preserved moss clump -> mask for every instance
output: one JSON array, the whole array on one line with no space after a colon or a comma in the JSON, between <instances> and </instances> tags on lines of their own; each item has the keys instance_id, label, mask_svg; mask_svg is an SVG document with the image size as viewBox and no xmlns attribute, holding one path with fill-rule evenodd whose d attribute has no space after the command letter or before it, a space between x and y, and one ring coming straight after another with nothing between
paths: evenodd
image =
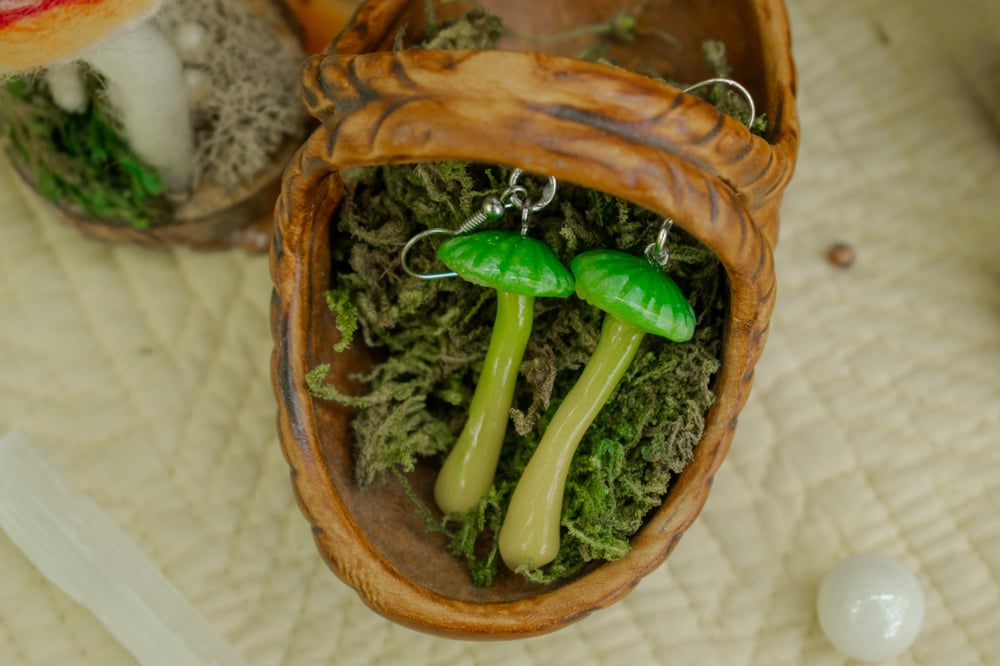
<instances>
[{"instance_id":1,"label":"preserved moss clump","mask_svg":"<svg viewBox=\"0 0 1000 666\"><path fill-rule=\"evenodd\" d=\"M503 187L505 170L456 162L368 168L348 173L348 196L338 216L337 231L346 242L335 245L336 278L328 299L345 334L358 328L361 339L386 351L388 359L363 378L372 390L362 397L346 397L322 381L330 366L319 366L308 377L313 394L360 407L354 422L357 479L360 484L395 482L423 456L442 456L453 445L463 425L496 314L496 293L456 280L423 281L401 270L398 251L413 234L431 227L455 227L476 211L483 198ZM566 534L557 560L543 570L523 571L534 580L551 581L574 575L593 560L620 559L647 512L661 503L673 477L690 461L704 428L704 416L713 399L709 384L719 365L725 304L724 278L715 256L680 229L671 232L669 272L686 293L697 315L695 338L680 344L650 336L578 448L568 479L562 521ZM556 408L590 357L599 335L603 314L577 298L538 299L533 330L521 366L508 431L494 484L489 493L467 515L437 518L430 507L421 507L433 527L451 534L454 552L468 560L475 583L489 585L499 566L495 537L514 487ZM564 263L584 250L615 247L640 256L663 221L653 213L595 191L561 183L555 202L532 218L531 234L547 243ZM430 268L434 256L428 247L427 256L410 255L417 267Z\"/></svg>"}]
</instances>

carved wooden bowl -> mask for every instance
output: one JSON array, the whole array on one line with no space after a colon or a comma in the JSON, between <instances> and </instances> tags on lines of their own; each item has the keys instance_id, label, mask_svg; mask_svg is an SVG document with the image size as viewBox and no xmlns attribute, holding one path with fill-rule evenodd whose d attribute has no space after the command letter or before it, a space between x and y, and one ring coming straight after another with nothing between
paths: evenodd
<instances>
[{"instance_id":1,"label":"carved wooden bowl","mask_svg":"<svg viewBox=\"0 0 1000 666\"><path fill-rule=\"evenodd\" d=\"M284 178L271 257L273 281L272 328L276 347L272 366L281 443L292 470L293 486L321 553L335 572L376 611L401 624L447 636L491 639L521 637L553 631L619 599L663 561L704 505L715 472L725 456L767 333L776 288L771 249L777 235L779 202L793 169L798 140L794 74L785 9L779 0L742 0L728 4L724 13L710 4L678 0L645 1L637 15L640 30L668 29L682 41L683 49L643 35L612 53L619 62L653 61L674 79L695 82L708 77L698 46L714 37L727 44L734 77L745 84L771 123L765 138L751 135L740 122L674 87L635 73L537 50L539 45L510 41L491 51L391 50L399 25L418 35L423 24L423 0L383 0L364 3L325 55L312 59L304 74L305 100L322 124L296 154ZM352 166L442 160L466 160L511 166L604 191L669 217L719 255L730 291L722 363L713 387L717 395L694 459L632 541L632 550L621 560L603 564L567 583L541 587L508 574L486 589L473 587L462 564L447 552L444 541L427 532L409 500L394 483L360 490L353 481L349 410L309 396L303 377L318 364L329 360L338 337L322 293L331 286L330 244L350 241L332 236L331 223L345 192L337 170ZM621 9L614 0L490 0L483 3L523 34L541 26L550 33L607 19ZM329 380L351 387L350 375L373 364L373 354L357 344L335 357ZM411 476L417 492L431 505L434 465L429 463ZM572 54L578 43L558 47Z\"/></svg>"}]
</instances>

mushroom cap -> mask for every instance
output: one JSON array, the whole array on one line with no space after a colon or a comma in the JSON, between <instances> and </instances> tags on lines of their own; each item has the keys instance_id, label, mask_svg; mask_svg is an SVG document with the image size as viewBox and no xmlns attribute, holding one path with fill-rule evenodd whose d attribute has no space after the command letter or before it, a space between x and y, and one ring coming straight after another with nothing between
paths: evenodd
<instances>
[{"instance_id":1,"label":"mushroom cap","mask_svg":"<svg viewBox=\"0 0 1000 666\"><path fill-rule=\"evenodd\" d=\"M676 283L657 266L645 259L616 250L595 250L582 253L573 259L570 267L576 279L576 292L581 299L647 333L661 336L677 342L685 342L694 335L695 316L692 308Z\"/></svg>"},{"instance_id":2,"label":"mushroom cap","mask_svg":"<svg viewBox=\"0 0 1000 666\"><path fill-rule=\"evenodd\" d=\"M530 297L568 297L574 291L574 282L572 274L559 260L549 246L539 240L511 232L494 230L455 236L442 243L438 250L438 257L447 267L469 282L479 285Z\"/></svg>"},{"instance_id":3,"label":"mushroom cap","mask_svg":"<svg viewBox=\"0 0 1000 666\"><path fill-rule=\"evenodd\" d=\"M52 63L70 60L91 45L98 42L119 29L135 24L152 15L159 7L163 0L0 0L0 73L26 72Z\"/></svg>"}]
</instances>

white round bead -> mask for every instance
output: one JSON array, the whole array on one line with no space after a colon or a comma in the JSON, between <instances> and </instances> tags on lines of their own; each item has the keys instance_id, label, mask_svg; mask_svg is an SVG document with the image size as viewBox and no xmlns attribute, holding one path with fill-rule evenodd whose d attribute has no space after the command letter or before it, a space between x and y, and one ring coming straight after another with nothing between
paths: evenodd
<instances>
[{"instance_id":1,"label":"white round bead","mask_svg":"<svg viewBox=\"0 0 1000 666\"><path fill-rule=\"evenodd\" d=\"M497 220L503 217L505 210L503 203L497 197L492 197L483 202L481 210L488 220Z\"/></svg>"},{"instance_id":2,"label":"white round bead","mask_svg":"<svg viewBox=\"0 0 1000 666\"><path fill-rule=\"evenodd\" d=\"M817 600L819 622L823 631L836 648L849 656L862 661L877 662L894 658L911 646L920 630L924 619L925 607L922 589L913 574L893 559L877 554L863 554L848 558L831 569L821 582Z\"/></svg>"}]
</instances>

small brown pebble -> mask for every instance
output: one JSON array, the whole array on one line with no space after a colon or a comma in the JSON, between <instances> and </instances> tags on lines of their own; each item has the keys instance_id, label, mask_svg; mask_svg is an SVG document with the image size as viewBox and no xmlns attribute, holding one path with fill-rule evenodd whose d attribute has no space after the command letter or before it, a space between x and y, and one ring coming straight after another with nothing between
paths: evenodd
<instances>
[{"instance_id":1,"label":"small brown pebble","mask_svg":"<svg viewBox=\"0 0 1000 666\"><path fill-rule=\"evenodd\" d=\"M834 266L840 268L848 268L855 262L855 250L851 244L839 242L831 246L827 254L828 261Z\"/></svg>"}]
</instances>

